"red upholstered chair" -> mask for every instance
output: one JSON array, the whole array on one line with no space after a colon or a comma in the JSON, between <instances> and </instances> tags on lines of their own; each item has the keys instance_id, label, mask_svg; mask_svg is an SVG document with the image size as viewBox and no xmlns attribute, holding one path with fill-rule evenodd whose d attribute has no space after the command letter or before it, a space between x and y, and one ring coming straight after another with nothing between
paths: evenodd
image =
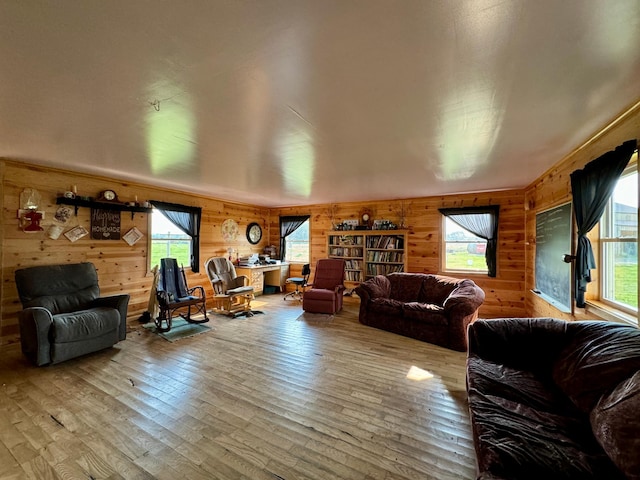
<instances>
[{"instance_id":1,"label":"red upholstered chair","mask_svg":"<svg viewBox=\"0 0 640 480\"><path fill-rule=\"evenodd\" d=\"M341 259L320 259L317 263L312 288L308 289L303 295L303 310L310 313L319 313L334 314L342 309L343 301L343 294L345 287L343 283L345 272L345 261Z\"/></svg>"}]
</instances>

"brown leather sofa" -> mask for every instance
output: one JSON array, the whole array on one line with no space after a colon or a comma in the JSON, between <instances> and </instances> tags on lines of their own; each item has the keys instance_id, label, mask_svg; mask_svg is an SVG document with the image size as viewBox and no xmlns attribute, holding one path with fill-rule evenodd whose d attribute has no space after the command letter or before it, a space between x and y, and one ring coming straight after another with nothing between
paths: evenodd
<instances>
[{"instance_id":1,"label":"brown leather sofa","mask_svg":"<svg viewBox=\"0 0 640 480\"><path fill-rule=\"evenodd\" d=\"M477 320L469 326L469 350L467 362L467 381L468 399L478 466L478 479L486 480L559 479L640 479L640 330L636 327L600 321L584 321L570 322L547 318Z\"/></svg>"},{"instance_id":2,"label":"brown leather sofa","mask_svg":"<svg viewBox=\"0 0 640 480\"><path fill-rule=\"evenodd\" d=\"M478 310L486 295L472 280L454 278L431 274L409 273L393 273L386 276L378 275L360 284L355 290L360 299L359 321L364 324L455 350L466 351L467 347L466 331L468 324L477 318Z\"/></svg>"}]
</instances>

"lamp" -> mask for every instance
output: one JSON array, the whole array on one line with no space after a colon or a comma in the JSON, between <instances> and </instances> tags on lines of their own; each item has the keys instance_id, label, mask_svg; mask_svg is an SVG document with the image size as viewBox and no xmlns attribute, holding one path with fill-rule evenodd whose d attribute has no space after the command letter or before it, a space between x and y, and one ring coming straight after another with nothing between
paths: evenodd
<instances>
[{"instance_id":1,"label":"lamp","mask_svg":"<svg viewBox=\"0 0 640 480\"><path fill-rule=\"evenodd\" d=\"M20 205L21 207L18 212L18 216L21 222L22 230L27 233L35 233L44 230L40 225L40 221L44 218L44 212L38 211L38 206L41 201L41 195L36 189L26 188L20 193Z\"/></svg>"}]
</instances>

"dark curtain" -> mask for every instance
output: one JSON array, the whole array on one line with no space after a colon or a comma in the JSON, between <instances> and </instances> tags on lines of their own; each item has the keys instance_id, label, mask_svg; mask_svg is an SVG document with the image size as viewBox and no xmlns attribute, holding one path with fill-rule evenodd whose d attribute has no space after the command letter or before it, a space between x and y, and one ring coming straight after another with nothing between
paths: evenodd
<instances>
[{"instance_id":1,"label":"dark curtain","mask_svg":"<svg viewBox=\"0 0 640 480\"><path fill-rule=\"evenodd\" d=\"M617 147L614 151L610 151L590 162L581 170L576 170L570 175L574 209L578 234L575 269L575 293L576 305L581 308L585 307L585 296L587 285L591 280L590 270L596 267L591 244L586 235L599 221L615 187L637 146L637 140L630 140Z\"/></svg>"},{"instance_id":2,"label":"dark curtain","mask_svg":"<svg viewBox=\"0 0 640 480\"><path fill-rule=\"evenodd\" d=\"M488 272L488 276L495 277L497 269L497 250L499 205L493 205L491 206L452 208L438 209L441 213L463 228L477 236L487 241L485 256Z\"/></svg>"},{"instance_id":3,"label":"dark curtain","mask_svg":"<svg viewBox=\"0 0 640 480\"><path fill-rule=\"evenodd\" d=\"M280 258L283 262L285 260L286 246L286 237L291 234L296 230L306 221L311 217L308 215L302 215L298 216L280 216Z\"/></svg>"},{"instance_id":4,"label":"dark curtain","mask_svg":"<svg viewBox=\"0 0 640 480\"><path fill-rule=\"evenodd\" d=\"M193 272L195 273L199 272L199 244L202 207L192 207L183 205L151 200L150 203L156 208L170 221L186 234L191 237L191 252L190 265Z\"/></svg>"}]
</instances>

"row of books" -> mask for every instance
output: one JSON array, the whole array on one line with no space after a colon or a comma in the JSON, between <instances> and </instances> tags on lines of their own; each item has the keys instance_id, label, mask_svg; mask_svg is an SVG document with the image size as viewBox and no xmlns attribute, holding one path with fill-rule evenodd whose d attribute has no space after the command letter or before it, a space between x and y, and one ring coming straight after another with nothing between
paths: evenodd
<instances>
[{"instance_id":1,"label":"row of books","mask_svg":"<svg viewBox=\"0 0 640 480\"><path fill-rule=\"evenodd\" d=\"M404 249L404 241L402 236L384 235L386 236L371 236L367 237L367 248L394 249Z\"/></svg>"},{"instance_id":2,"label":"row of books","mask_svg":"<svg viewBox=\"0 0 640 480\"><path fill-rule=\"evenodd\" d=\"M348 281L361 282L362 280L362 273L359 271L346 271L345 274L345 280Z\"/></svg>"},{"instance_id":3,"label":"row of books","mask_svg":"<svg viewBox=\"0 0 640 480\"><path fill-rule=\"evenodd\" d=\"M391 273L398 272L403 272L403 265L374 264L367 264L367 276L383 275L387 275Z\"/></svg>"},{"instance_id":4,"label":"row of books","mask_svg":"<svg viewBox=\"0 0 640 480\"><path fill-rule=\"evenodd\" d=\"M348 257L363 257L363 247L331 247L329 252L331 256Z\"/></svg>"},{"instance_id":5,"label":"row of books","mask_svg":"<svg viewBox=\"0 0 640 480\"><path fill-rule=\"evenodd\" d=\"M352 236L344 236L336 237L334 236L330 237L330 244L333 245L342 245L340 246L349 245L363 245L363 236Z\"/></svg>"},{"instance_id":6,"label":"row of books","mask_svg":"<svg viewBox=\"0 0 640 480\"><path fill-rule=\"evenodd\" d=\"M358 260L346 260L345 263L345 268L348 270L361 270L362 268L362 261Z\"/></svg>"},{"instance_id":7,"label":"row of books","mask_svg":"<svg viewBox=\"0 0 640 480\"><path fill-rule=\"evenodd\" d=\"M372 262L397 262L401 263L404 262L404 253L399 251L367 251L367 261Z\"/></svg>"}]
</instances>

